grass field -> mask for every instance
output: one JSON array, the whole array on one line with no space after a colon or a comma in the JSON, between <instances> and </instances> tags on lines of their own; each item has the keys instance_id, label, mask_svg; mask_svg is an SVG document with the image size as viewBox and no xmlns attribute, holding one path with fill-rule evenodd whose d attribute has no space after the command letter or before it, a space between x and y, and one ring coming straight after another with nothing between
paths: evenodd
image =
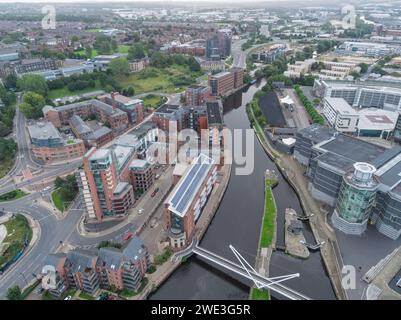
<instances>
[{"instance_id":1,"label":"grass field","mask_svg":"<svg viewBox=\"0 0 401 320\"><path fill-rule=\"evenodd\" d=\"M64 202L61 197L59 192L57 191L59 190L55 190L51 195L52 199L54 205L59 211L64 212L65 208Z\"/></svg>"},{"instance_id":2,"label":"grass field","mask_svg":"<svg viewBox=\"0 0 401 320\"><path fill-rule=\"evenodd\" d=\"M60 98L68 96L76 96L82 94L100 90L102 90L102 88L98 80L96 80L96 85L95 87L91 87L80 90L74 91L70 91L66 86L63 88L50 90L48 95L49 99L53 99Z\"/></svg>"},{"instance_id":3,"label":"grass field","mask_svg":"<svg viewBox=\"0 0 401 320\"><path fill-rule=\"evenodd\" d=\"M159 91L167 93L175 93L183 91L188 85L196 83L196 78L201 76L202 72L191 72L187 66L173 65L164 69L160 69L149 67L139 72L131 74L128 76L118 76L117 81L124 87L133 86L136 94L155 91ZM185 81L181 84L176 84L181 80Z\"/></svg>"},{"instance_id":4,"label":"grass field","mask_svg":"<svg viewBox=\"0 0 401 320\"><path fill-rule=\"evenodd\" d=\"M120 53L128 53L130 46L126 45L119 45L117 49L117 52ZM98 55L99 55L98 51L96 49L92 48L92 51L91 58L93 58ZM80 50L76 50L75 53L80 54L86 54L86 53L85 49L78 49Z\"/></svg>"},{"instance_id":5,"label":"grass field","mask_svg":"<svg viewBox=\"0 0 401 320\"><path fill-rule=\"evenodd\" d=\"M29 194L23 191L19 189L16 189L0 196L0 202L11 201L16 200L23 197L24 196Z\"/></svg>"},{"instance_id":6,"label":"grass field","mask_svg":"<svg viewBox=\"0 0 401 320\"><path fill-rule=\"evenodd\" d=\"M87 293L83 292L82 292L79 294L79 298L86 300L95 300L95 298L91 295Z\"/></svg>"},{"instance_id":7,"label":"grass field","mask_svg":"<svg viewBox=\"0 0 401 320\"><path fill-rule=\"evenodd\" d=\"M120 53L128 53L128 51L130 47L129 45L118 45L118 47L117 51Z\"/></svg>"},{"instance_id":8,"label":"grass field","mask_svg":"<svg viewBox=\"0 0 401 320\"><path fill-rule=\"evenodd\" d=\"M269 293L267 290L263 290L255 288L252 288L251 291L251 300L270 300Z\"/></svg>"},{"instance_id":9,"label":"grass field","mask_svg":"<svg viewBox=\"0 0 401 320\"><path fill-rule=\"evenodd\" d=\"M167 98L163 96L161 96L150 94L140 99L144 101L144 105L146 108L150 108L155 109L157 108L167 101Z\"/></svg>"},{"instance_id":10,"label":"grass field","mask_svg":"<svg viewBox=\"0 0 401 320\"><path fill-rule=\"evenodd\" d=\"M265 190L265 210L263 220L263 224L261 234L260 243L260 247L264 248L270 246L272 242L275 228L276 208L275 202L271 186L267 179Z\"/></svg>"},{"instance_id":11,"label":"grass field","mask_svg":"<svg viewBox=\"0 0 401 320\"><path fill-rule=\"evenodd\" d=\"M7 235L3 242L4 245L3 250L0 255L0 266L5 263L11 261L24 247L26 240L28 244L32 237L32 230L26 217L18 213L17 215L3 224L7 230Z\"/></svg>"}]
</instances>

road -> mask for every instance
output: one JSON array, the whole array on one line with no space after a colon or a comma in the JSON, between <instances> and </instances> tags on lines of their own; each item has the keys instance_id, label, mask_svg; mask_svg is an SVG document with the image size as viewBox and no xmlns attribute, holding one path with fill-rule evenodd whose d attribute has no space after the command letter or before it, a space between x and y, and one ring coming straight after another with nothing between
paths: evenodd
<instances>
[{"instance_id":1,"label":"road","mask_svg":"<svg viewBox=\"0 0 401 320\"><path fill-rule=\"evenodd\" d=\"M13 265L2 275L0 275L0 299L5 297L8 288L15 285L23 286L34 278L33 274L40 274L45 259L48 254L53 253L62 245L67 244L84 249L92 249L96 248L98 243L104 240L121 241L124 234L129 231L134 233L143 222L150 216L146 214L152 212L164 198L172 183L172 172L173 168L163 171L165 172L150 190L141 198L133 209L131 215L122 223L99 235L88 237L82 236L78 230L78 226L81 220L84 211L80 202L76 203L70 210L64 219L58 219L54 213L41 206L39 201L42 196L40 193L34 193L15 201L6 203L1 203L0 208L7 212L28 214L40 227L40 237L34 245L31 250ZM157 186L159 190L155 197L151 197L151 193ZM144 213L139 216L138 212L139 207L143 209Z\"/></svg>"}]
</instances>

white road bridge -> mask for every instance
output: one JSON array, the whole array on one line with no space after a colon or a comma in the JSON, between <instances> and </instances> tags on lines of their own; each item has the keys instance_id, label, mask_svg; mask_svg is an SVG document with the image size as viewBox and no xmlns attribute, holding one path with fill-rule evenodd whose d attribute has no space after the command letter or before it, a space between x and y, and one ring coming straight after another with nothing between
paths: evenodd
<instances>
[{"instance_id":1,"label":"white road bridge","mask_svg":"<svg viewBox=\"0 0 401 320\"><path fill-rule=\"evenodd\" d=\"M234 247L230 245L230 248L241 264L236 263L198 246L197 241L193 241L192 245L182 251L175 253L172 258L175 261L194 254L198 255L206 260L253 281L256 287L260 289L269 289L288 299L295 300L311 300L309 297L282 284L285 281L294 278L299 277L300 273L274 277L266 277L257 273L254 269L241 255Z\"/></svg>"}]
</instances>

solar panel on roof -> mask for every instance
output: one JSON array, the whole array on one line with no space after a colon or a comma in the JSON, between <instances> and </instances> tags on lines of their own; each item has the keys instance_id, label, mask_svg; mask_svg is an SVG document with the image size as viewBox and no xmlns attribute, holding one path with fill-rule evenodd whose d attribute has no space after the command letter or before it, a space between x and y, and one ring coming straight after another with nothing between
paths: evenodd
<instances>
[{"instance_id":1,"label":"solar panel on roof","mask_svg":"<svg viewBox=\"0 0 401 320\"><path fill-rule=\"evenodd\" d=\"M182 214L189 202L192 198L198 187L201 182L201 178L206 174L210 167L213 161L205 155L201 154L194 162L190 170L180 185L173 197L170 201L170 205L174 211Z\"/></svg>"}]
</instances>

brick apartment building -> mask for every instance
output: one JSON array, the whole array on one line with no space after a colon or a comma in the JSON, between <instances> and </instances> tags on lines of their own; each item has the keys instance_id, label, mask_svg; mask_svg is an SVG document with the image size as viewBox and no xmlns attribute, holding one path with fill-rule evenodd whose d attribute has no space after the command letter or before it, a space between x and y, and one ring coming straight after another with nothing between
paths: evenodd
<instances>
[{"instance_id":1,"label":"brick apartment building","mask_svg":"<svg viewBox=\"0 0 401 320\"><path fill-rule=\"evenodd\" d=\"M152 117L152 122L154 122L159 128L165 132L169 132L169 122L171 121L177 125L177 132L187 127L187 122L185 110L179 105L164 104L155 111Z\"/></svg>"},{"instance_id":2,"label":"brick apartment building","mask_svg":"<svg viewBox=\"0 0 401 320\"><path fill-rule=\"evenodd\" d=\"M117 108L95 99L84 101L66 105L55 108L51 106L44 106L43 111L44 116L49 122L50 120L57 129L64 125L68 125L70 119L73 115L77 115L84 119L92 115L96 117L98 121L107 124L114 131L112 132L120 133L128 127L128 117L127 113Z\"/></svg>"},{"instance_id":3,"label":"brick apartment building","mask_svg":"<svg viewBox=\"0 0 401 320\"><path fill-rule=\"evenodd\" d=\"M155 176L153 167L150 163L145 160L139 159L134 159L130 164L129 168L130 172L131 183L133 186L136 195L138 196L150 189L154 182Z\"/></svg>"},{"instance_id":4,"label":"brick apartment building","mask_svg":"<svg viewBox=\"0 0 401 320\"><path fill-rule=\"evenodd\" d=\"M89 219L95 219L100 222L105 216L112 217L120 217L126 215L135 201L133 188L129 181L129 164L135 157L134 148L118 146L114 149L101 149L91 148L85 155L83 159L83 170L80 170L76 175L81 194Z\"/></svg>"},{"instance_id":5,"label":"brick apartment building","mask_svg":"<svg viewBox=\"0 0 401 320\"><path fill-rule=\"evenodd\" d=\"M49 122L40 122L36 124L28 126L28 130L31 141L31 149L34 157L46 164L51 162L64 161L75 158L82 157L85 153L86 149L83 140L77 139L71 137L63 138L57 129Z\"/></svg>"},{"instance_id":6,"label":"brick apartment building","mask_svg":"<svg viewBox=\"0 0 401 320\"><path fill-rule=\"evenodd\" d=\"M188 87L187 88L185 92L185 102L187 106L198 106L203 105L212 98L210 94L210 90L209 87L205 86L196 85L192 85Z\"/></svg>"},{"instance_id":7,"label":"brick apartment building","mask_svg":"<svg viewBox=\"0 0 401 320\"><path fill-rule=\"evenodd\" d=\"M144 117L144 110L143 101L139 99L133 99L122 95L117 92L113 92L110 94L105 94L97 97L97 99L101 101L117 108L127 113L130 124L137 124L143 121Z\"/></svg>"},{"instance_id":8,"label":"brick apartment building","mask_svg":"<svg viewBox=\"0 0 401 320\"><path fill-rule=\"evenodd\" d=\"M214 96L223 96L229 94L232 90L237 89L243 86L243 78L244 72L242 68L232 68L232 69L213 75L209 75L209 85L211 89L211 94Z\"/></svg>"},{"instance_id":9,"label":"brick apartment building","mask_svg":"<svg viewBox=\"0 0 401 320\"><path fill-rule=\"evenodd\" d=\"M49 291L54 298L60 299L68 288L75 288L92 295L97 294L100 288L107 289L118 289L116 290L128 289L134 291L138 289L145 274L150 265L150 257L147 249L139 238L133 237L123 249L119 249L110 247L104 247L97 251L89 251L77 249L64 253L51 254L47 256L42 269L42 288Z\"/></svg>"}]
</instances>

